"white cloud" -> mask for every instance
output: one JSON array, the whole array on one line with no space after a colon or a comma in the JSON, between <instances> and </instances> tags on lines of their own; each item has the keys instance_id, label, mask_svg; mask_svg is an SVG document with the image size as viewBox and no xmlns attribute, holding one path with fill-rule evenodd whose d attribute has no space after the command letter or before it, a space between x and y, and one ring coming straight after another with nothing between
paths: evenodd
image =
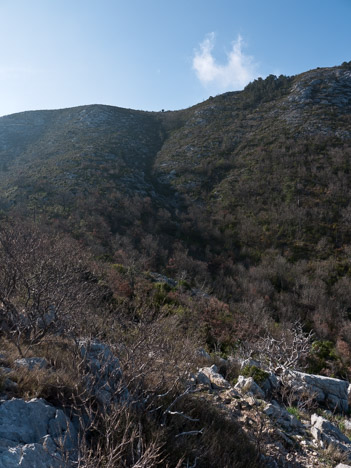
<instances>
[{"instance_id":1,"label":"white cloud","mask_svg":"<svg viewBox=\"0 0 351 468\"><path fill-rule=\"evenodd\" d=\"M246 55L242 52L243 40L239 34L237 40L233 42L231 51L227 55L227 62L224 64L218 64L215 59L212 53L214 47L215 35L212 31L200 45L200 49L195 51L193 59L193 68L202 84L207 85L212 84L221 89L241 89L257 76L256 71L257 65L254 61L253 57Z\"/></svg>"}]
</instances>

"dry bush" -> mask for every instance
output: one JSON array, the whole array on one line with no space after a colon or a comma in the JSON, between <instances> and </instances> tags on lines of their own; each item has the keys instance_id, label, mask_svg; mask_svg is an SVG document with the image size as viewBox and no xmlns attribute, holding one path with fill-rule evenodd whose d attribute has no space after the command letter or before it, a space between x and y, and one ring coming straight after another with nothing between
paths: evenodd
<instances>
[{"instance_id":1,"label":"dry bush","mask_svg":"<svg viewBox=\"0 0 351 468\"><path fill-rule=\"evenodd\" d=\"M192 417L192 421L180 417L168 427L166 447L172 450L169 455L171 462L170 466L176 466L176 456L180 453L184 453L184 466L195 466L199 468L214 466L223 468L228 467L260 467L259 454L254 445L249 440L238 422L228 419L215 408L205 399L197 395L190 394L180 401L177 410Z\"/></svg>"},{"instance_id":2,"label":"dry bush","mask_svg":"<svg viewBox=\"0 0 351 468\"><path fill-rule=\"evenodd\" d=\"M273 395L278 401L282 401L286 407L296 407L300 411L304 413L310 414L314 411L316 411L319 406L316 399L317 395L313 392L306 390L296 391L289 379L282 378L282 385L275 391Z\"/></svg>"},{"instance_id":3,"label":"dry bush","mask_svg":"<svg viewBox=\"0 0 351 468\"><path fill-rule=\"evenodd\" d=\"M89 310L96 302L99 292L96 279L90 269L89 259L81 246L70 238L47 232L33 223L14 221L10 223L3 223L0 230L0 314L1 332L15 344L21 356L25 355L33 345L41 342L47 334L76 335L82 332L86 323Z\"/></svg>"},{"instance_id":4,"label":"dry bush","mask_svg":"<svg viewBox=\"0 0 351 468\"><path fill-rule=\"evenodd\" d=\"M115 405L107 411L97 414L94 408L88 408L89 420L82 435L79 467L83 468L108 467L186 467L195 466L199 468L213 466L220 468L233 467L260 467L258 451L245 434L237 422L227 419L206 401L189 392L184 394L175 391L155 398L143 406L139 400L127 403Z\"/></svg>"},{"instance_id":5,"label":"dry bush","mask_svg":"<svg viewBox=\"0 0 351 468\"><path fill-rule=\"evenodd\" d=\"M329 445L326 449L320 450L320 457L321 461L324 461L325 465L328 466L336 466L336 464L344 464L345 467L349 461L349 457L347 452L343 452L339 450L339 449L332 445Z\"/></svg>"},{"instance_id":6,"label":"dry bush","mask_svg":"<svg viewBox=\"0 0 351 468\"><path fill-rule=\"evenodd\" d=\"M141 386L157 393L163 393L173 386L175 382L185 383L190 373L196 369L197 354L196 352L199 347L199 343L196 336L189 336L181 326L177 317L173 316L162 316L155 320L149 321L144 315L138 323L128 329L125 339L125 345L121 348L121 340L119 344L119 354L126 377L137 386Z\"/></svg>"},{"instance_id":7,"label":"dry bush","mask_svg":"<svg viewBox=\"0 0 351 468\"><path fill-rule=\"evenodd\" d=\"M29 353L46 357L53 368L38 370L19 369L15 371L18 390L16 395L26 398L42 397L80 419L81 425L78 466L82 468L115 467L136 468L196 466L200 468L210 466L224 467L259 466L255 461L257 454L238 424L227 420L207 403L198 398L188 374L195 366L197 341L192 345L191 338L185 334L175 317L160 316L153 320L145 311L139 317L140 321L116 336L116 345L110 345L120 359L123 371L122 378L115 389L115 398L108 406L100 404L95 396L88 391L85 384L89 372L73 341L58 338L54 340L47 337L32 348ZM128 388L128 399L120 400L120 394ZM13 360L17 356L15 347L12 343ZM109 382L112 389L114 383Z\"/></svg>"},{"instance_id":8,"label":"dry bush","mask_svg":"<svg viewBox=\"0 0 351 468\"><path fill-rule=\"evenodd\" d=\"M283 329L280 333L280 335L275 337L268 333L262 338L258 340L254 347L253 351L258 354L261 360L270 371L275 372L280 369L304 369L308 364L308 357L311 350L312 341L314 334L311 330L309 333L304 332L301 322L297 322L289 328Z\"/></svg>"},{"instance_id":9,"label":"dry bush","mask_svg":"<svg viewBox=\"0 0 351 468\"><path fill-rule=\"evenodd\" d=\"M112 301L107 308L94 308L100 292L96 287L97 280L90 272L91 263L75 243L38 230L33 226L18 226L17 232L12 225L0 232L0 256L5 265L0 278L1 317L3 321L2 332L11 363L19 354L46 357L51 367L41 370L16 369L13 374L18 386L14 396L27 398L41 397L81 420L79 467L83 468L102 467L161 467L203 466L255 466L256 453L243 434L238 424L229 421L195 397L191 374L198 366L197 350L201 345L201 330L196 330L196 319L190 326L179 316L148 300L146 294L139 292L138 285L133 285L134 297L121 301ZM105 382L114 392L110 404L103 404L93 390L99 376L92 376L78 349L77 340L79 336L99 338L108 344L120 361L123 378L118 382ZM209 310L215 309L230 318L230 311L221 302L209 303ZM55 320L45 323L46 314L52 310ZM123 401L119 395L128 389L128 399Z\"/></svg>"},{"instance_id":10,"label":"dry bush","mask_svg":"<svg viewBox=\"0 0 351 468\"><path fill-rule=\"evenodd\" d=\"M48 361L49 367L43 369L35 368L30 370L27 367L17 366L15 361L18 357L17 348L10 342L3 338L1 341L1 348L6 350L6 359L4 364L13 369L12 373L9 375L10 379L17 383L17 389L13 388L10 393L14 397L27 399L34 398L43 398L54 405L60 407L69 407L76 400L78 395L85 394L82 367L82 360L77 354L75 342L64 339L58 338L54 340L46 337L40 344L36 345L31 349L28 357L32 357L39 356L44 358Z\"/></svg>"},{"instance_id":11,"label":"dry bush","mask_svg":"<svg viewBox=\"0 0 351 468\"><path fill-rule=\"evenodd\" d=\"M145 418L145 413L142 409L136 410L129 404L116 404L103 413L96 413L95 409L88 405L84 406L84 419L82 423L83 430L81 434L80 444L80 454L78 464L78 468L95 468L99 467L110 468L120 467L141 468L164 466L162 443L159 439L160 430L150 421Z\"/></svg>"},{"instance_id":12,"label":"dry bush","mask_svg":"<svg viewBox=\"0 0 351 468\"><path fill-rule=\"evenodd\" d=\"M165 315L146 308L142 308L134 311L134 321L128 318L128 314L123 318L119 317L120 327L115 329L114 341L110 335L111 348L121 361L123 380L120 384L129 391L128 400L103 409L91 399L77 406L77 411L81 412L83 422L89 420L82 435L80 467L102 467L177 467L193 466L201 467L214 466L223 467L260 466L256 461L257 453L242 431L239 425L226 419L206 402L199 399L189 375L197 366L197 351L199 344L196 337L187 334L178 317ZM117 401L122 391L121 386L116 392Z\"/></svg>"}]
</instances>

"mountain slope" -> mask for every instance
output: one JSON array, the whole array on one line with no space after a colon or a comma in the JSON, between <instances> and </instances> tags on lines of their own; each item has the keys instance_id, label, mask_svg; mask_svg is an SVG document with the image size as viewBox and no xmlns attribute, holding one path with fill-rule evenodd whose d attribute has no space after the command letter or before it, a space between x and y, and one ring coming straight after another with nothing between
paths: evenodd
<instances>
[{"instance_id":1,"label":"mountain slope","mask_svg":"<svg viewBox=\"0 0 351 468\"><path fill-rule=\"evenodd\" d=\"M266 80L259 79L247 86L244 91L223 94L186 110L172 112L150 113L98 105L53 111L26 112L0 118L0 173L1 207L6 211L14 207L27 210L35 216L42 212L51 219L70 221L69 230L73 225L82 232L93 229L94 219L87 225L86 220L93 214L105 228L98 242L108 243L109 233L124 232L139 217L145 217L141 230L152 234L153 225L160 223L175 238L181 238L198 257L206 245L219 250L240 251L254 259L259 258L264 250L274 247L292 259L311 257L316 254L316 246L320 242L327 247L329 253L351 240L349 192L351 188L349 172L351 125L351 72L349 63L339 67L313 70L291 78L269 76Z\"/></svg>"},{"instance_id":2,"label":"mountain slope","mask_svg":"<svg viewBox=\"0 0 351 468\"><path fill-rule=\"evenodd\" d=\"M151 156L160 148L162 141L160 126L155 118L150 114L105 106L86 106L77 108L57 111L47 111L29 112L3 117L0 124L1 159L3 170L1 174L2 186L9 186L21 179L24 184L17 184L20 191L38 179L47 180L49 185L55 183L56 189L76 192L87 190L95 183L96 179L112 180L117 177L121 180L137 169L140 173L146 170ZM35 188L26 191L35 192Z\"/></svg>"},{"instance_id":3,"label":"mountain slope","mask_svg":"<svg viewBox=\"0 0 351 468\"><path fill-rule=\"evenodd\" d=\"M178 313L185 327L199 328L209 349L229 350L241 340L255 337L279 326L289 326L297 320L303 322L307 330L313 329L321 339L333 340L345 360L342 366L351 367L351 256L351 63L339 67L316 69L294 77L275 76L256 80L240 92L225 93L190 108L174 112L144 112L99 105L52 111L26 112L0 118L0 213L3 218L22 217L53 226L56 232L65 232L76 239L113 270L107 282L118 298L127 296L133 303L130 309L146 303L145 294L166 314ZM164 285L145 286L145 272L152 271L175 279L181 291L190 292L183 301L178 292L165 290ZM327 372L342 374L339 368Z\"/></svg>"},{"instance_id":4,"label":"mountain slope","mask_svg":"<svg viewBox=\"0 0 351 468\"><path fill-rule=\"evenodd\" d=\"M26 112L0 118L0 363L12 379L0 379L3 397L43 398L71 414L94 415L87 440L80 444L92 467L113 459L135 466L141 439L148 466L166 465L233 466L263 466L262 444L266 442L267 462L284 465L294 458L298 464L341 461L339 451L318 450L307 431L311 428L309 411L316 411L314 398L319 391L296 393L296 381L290 389L283 369L289 365L323 376L319 381L328 386L326 376L350 381L351 371L351 62L338 67L313 70L294 77L270 77L252 82L242 91L219 95L183 111L151 113L98 105L51 111ZM239 393L247 390L247 381L230 388L240 373L264 385L276 405L267 405ZM336 427L347 423L334 414L341 394L345 407L348 382L339 382L343 393L321 394L333 424L342 442L345 438ZM108 380L110 362L95 360L103 375L102 381L87 360L88 343L80 338L90 337L93 348L119 364L112 371L118 382ZM28 353L36 360L43 356L48 368L24 371L15 365L17 356ZM114 405L116 412L106 411L106 402L119 401L127 390L140 405ZM222 389L223 378L212 368L197 368L215 362L228 381ZM90 382L103 382L103 396L99 403L100 388ZM249 356L243 369L236 367ZM266 369L280 374L269 376ZM120 439L127 442L121 451ZM254 444L243 434L244 428Z\"/></svg>"},{"instance_id":5,"label":"mountain slope","mask_svg":"<svg viewBox=\"0 0 351 468\"><path fill-rule=\"evenodd\" d=\"M205 205L211 216L216 218L220 212L219 226L221 230L231 230L236 242L256 250L276 246L292 248L295 241L304 243L306 248L301 254L306 256L309 248L326 235L338 247L342 241L341 232L345 227L345 217L350 209L348 195L350 187L349 171L351 127L351 71L346 68L337 67L332 69L317 69L292 78L272 77L252 83L240 93L229 93L210 100L196 108L184 126L172 133L163 146L156 159L155 174L198 203ZM348 230L342 235L351 238ZM223 223L222 219L227 217L228 221Z\"/></svg>"}]
</instances>

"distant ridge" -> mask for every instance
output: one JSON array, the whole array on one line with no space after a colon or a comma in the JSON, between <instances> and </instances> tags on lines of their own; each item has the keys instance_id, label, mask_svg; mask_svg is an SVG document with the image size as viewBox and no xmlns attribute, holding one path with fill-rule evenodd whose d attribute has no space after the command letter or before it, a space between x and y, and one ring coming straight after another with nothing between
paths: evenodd
<instances>
[{"instance_id":1,"label":"distant ridge","mask_svg":"<svg viewBox=\"0 0 351 468\"><path fill-rule=\"evenodd\" d=\"M321 239L327 237L334 249L351 239L351 232L344 222L345 213L349 210L349 188L351 81L350 63L337 67L315 69L294 77L274 76L256 80L240 92L226 93L181 111L147 112L102 105L92 105L58 110L32 111L5 116L0 119L0 176L1 206L4 213L15 208L67 222L73 215L84 218L92 211L103 220L109 232L125 232L130 201L134 197L150 199L152 216L161 208L167 210L174 222L180 213L196 209L204 210L222 233L232 232L228 250L243 250L254 257L269 247L279 248L292 258L314 254L315 247Z\"/></svg>"}]
</instances>

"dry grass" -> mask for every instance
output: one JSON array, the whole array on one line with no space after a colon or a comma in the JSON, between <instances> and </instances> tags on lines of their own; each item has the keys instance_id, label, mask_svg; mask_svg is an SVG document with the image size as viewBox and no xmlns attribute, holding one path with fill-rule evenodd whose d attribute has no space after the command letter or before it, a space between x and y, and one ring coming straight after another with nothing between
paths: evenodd
<instances>
[{"instance_id":1,"label":"dry grass","mask_svg":"<svg viewBox=\"0 0 351 468\"><path fill-rule=\"evenodd\" d=\"M111 347L120 360L123 376L120 387L115 389L116 398L123 385L129 389L129 399L123 402L117 400L108 407L102 405L90 394L84 385L87 370L74 341L59 337L49 336L31 348L28 357L45 357L50 365L47 369L37 369L15 368L14 361L19 357L17 348L4 338L0 347L6 350L6 365L14 369L11 378L19 384L11 396L25 398L39 397L80 417L81 423L79 468L118 467L124 468L179 467L194 466L202 468L215 466L219 468L260 466L257 461L258 453L236 422L228 420L207 402L200 399L192 391L188 375L202 364L201 357L197 358L196 353L199 343L185 332L173 316L148 317L145 312L138 323L129 322L128 326L118 329L113 340L111 329L109 334Z\"/></svg>"},{"instance_id":2,"label":"dry grass","mask_svg":"<svg viewBox=\"0 0 351 468\"><path fill-rule=\"evenodd\" d=\"M336 466L336 464L342 463L346 464L349 462L349 458L347 454L347 453L341 451L335 447L334 447L330 445L329 447L325 449L320 451L320 457L323 461L327 467L332 467Z\"/></svg>"},{"instance_id":3,"label":"dry grass","mask_svg":"<svg viewBox=\"0 0 351 468\"><path fill-rule=\"evenodd\" d=\"M61 338L53 339L46 338L42 343L32 347L27 357L38 357L45 358L49 364L48 368L44 369L35 368L31 370L25 367L20 367L16 365L15 360L19 358L17 348L7 339L3 338L1 342L1 349L6 350L6 356L2 364L13 369L12 373L9 375L10 379L17 383L17 388L10 391L10 396L27 399L34 398L44 398L49 402L57 406L62 407L72 404L73 398L84 392L80 363L73 343Z\"/></svg>"},{"instance_id":4,"label":"dry grass","mask_svg":"<svg viewBox=\"0 0 351 468\"><path fill-rule=\"evenodd\" d=\"M195 423L180 417L169 422L166 447L173 447L169 455L171 462L171 466L175 466L177 454L182 453L186 454L185 460L191 467L196 462L196 468L202 468L215 466L225 468L231 467L236 468L246 467L250 468L259 467L259 454L242 429L238 422L228 419L215 408L206 399L200 398L196 395L190 395L181 401L177 408L180 411L199 421ZM194 430L203 431L199 434L179 436L179 434L188 433Z\"/></svg>"}]
</instances>

